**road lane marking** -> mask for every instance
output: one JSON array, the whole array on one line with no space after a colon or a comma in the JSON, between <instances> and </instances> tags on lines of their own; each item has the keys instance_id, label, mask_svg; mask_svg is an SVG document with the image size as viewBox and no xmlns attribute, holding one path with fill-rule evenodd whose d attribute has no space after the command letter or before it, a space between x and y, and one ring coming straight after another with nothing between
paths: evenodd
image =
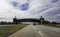
<instances>
[{"instance_id":1,"label":"road lane marking","mask_svg":"<svg viewBox=\"0 0 60 37\"><path fill-rule=\"evenodd\" d=\"M36 28L36 27L32 25L32 26L37 33L38 31L39 35L41 35L43 37L45 36L40 32L40 30Z\"/></svg>"},{"instance_id":2,"label":"road lane marking","mask_svg":"<svg viewBox=\"0 0 60 37\"><path fill-rule=\"evenodd\" d=\"M14 36L15 37L18 35L15 33Z\"/></svg>"}]
</instances>

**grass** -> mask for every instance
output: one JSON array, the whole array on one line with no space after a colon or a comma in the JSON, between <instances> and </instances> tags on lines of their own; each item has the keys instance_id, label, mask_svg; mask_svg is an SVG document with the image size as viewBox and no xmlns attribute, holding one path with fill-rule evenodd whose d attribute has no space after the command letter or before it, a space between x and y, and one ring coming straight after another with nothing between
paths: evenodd
<instances>
[{"instance_id":1,"label":"grass","mask_svg":"<svg viewBox=\"0 0 60 37\"><path fill-rule=\"evenodd\" d=\"M55 27L60 28L60 24L58 25L52 27Z\"/></svg>"},{"instance_id":2,"label":"grass","mask_svg":"<svg viewBox=\"0 0 60 37\"><path fill-rule=\"evenodd\" d=\"M56 24L56 26L52 25L47 25L49 24L45 25L47 24L42 24L45 26L55 27L60 28L60 24Z\"/></svg>"},{"instance_id":3,"label":"grass","mask_svg":"<svg viewBox=\"0 0 60 37\"><path fill-rule=\"evenodd\" d=\"M11 34L21 29L26 26L28 25L13 25L9 26L11 25L7 25L5 26L0 26L0 37L6 37Z\"/></svg>"}]
</instances>

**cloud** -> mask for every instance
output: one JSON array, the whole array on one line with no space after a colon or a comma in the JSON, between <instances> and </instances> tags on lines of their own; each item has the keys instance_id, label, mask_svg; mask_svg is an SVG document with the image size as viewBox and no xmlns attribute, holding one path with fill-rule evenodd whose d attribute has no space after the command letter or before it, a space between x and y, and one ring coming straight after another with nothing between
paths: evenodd
<instances>
[{"instance_id":1,"label":"cloud","mask_svg":"<svg viewBox=\"0 0 60 37\"><path fill-rule=\"evenodd\" d=\"M18 6L19 3L14 1L11 2L11 3L14 7Z\"/></svg>"},{"instance_id":2,"label":"cloud","mask_svg":"<svg viewBox=\"0 0 60 37\"><path fill-rule=\"evenodd\" d=\"M60 13L60 7L56 7L52 8L43 13L43 16L46 20L59 22L58 19L60 19L60 15L59 17Z\"/></svg>"},{"instance_id":3,"label":"cloud","mask_svg":"<svg viewBox=\"0 0 60 37\"><path fill-rule=\"evenodd\" d=\"M11 3L13 6L14 7L17 9L19 9L23 11L28 10L29 6L29 1L26 2L28 3L24 3L22 4L15 1L12 1Z\"/></svg>"},{"instance_id":4,"label":"cloud","mask_svg":"<svg viewBox=\"0 0 60 37\"><path fill-rule=\"evenodd\" d=\"M0 17L3 17L3 18L12 18L16 16L17 18L39 18L40 16L43 15L43 17L49 20L50 17L53 17L51 18L51 22L53 18L57 18L56 21L58 19L57 16L59 16L60 13L59 13L59 10L60 10L60 1L59 0L0 0ZM50 14L52 14L50 15ZM28 1L28 2L27 2ZM53 1L53 2L52 1ZM58 13L59 13L59 14ZM56 15L55 15L56 14ZM54 20L55 20L55 19Z\"/></svg>"},{"instance_id":5,"label":"cloud","mask_svg":"<svg viewBox=\"0 0 60 37\"><path fill-rule=\"evenodd\" d=\"M60 0L51 0L52 3L55 3L59 1Z\"/></svg>"},{"instance_id":6,"label":"cloud","mask_svg":"<svg viewBox=\"0 0 60 37\"><path fill-rule=\"evenodd\" d=\"M26 4L22 4L20 7L22 11L23 10L24 12L24 10L28 10L29 6L29 3L24 3Z\"/></svg>"},{"instance_id":7,"label":"cloud","mask_svg":"<svg viewBox=\"0 0 60 37\"><path fill-rule=\"evenodd\" d=\"M60 14L57 14L55 15L60 17Z\"/></svg>"}]
</instances>

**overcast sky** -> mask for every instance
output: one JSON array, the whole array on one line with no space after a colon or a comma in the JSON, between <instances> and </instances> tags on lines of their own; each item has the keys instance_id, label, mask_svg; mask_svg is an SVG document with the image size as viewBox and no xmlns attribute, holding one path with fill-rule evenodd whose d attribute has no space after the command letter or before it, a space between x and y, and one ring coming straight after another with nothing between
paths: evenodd
<instances>
[{"instance_id":1,"label":"overcast sky","mask_svg":"<svg viewBox=\"0 0 60 37\"><path fill-rule=\"evenodd\" d=\"M60 22L60 0L0 0L0 21L12 21L12 17L13 18L16 16L18 19L23 18L40 18L40 16L42 16L47 20L51 21L55 21ZM4 20L4 18L5 18L5 19ZM7 19L6 20L6 18L7 18Z\"/></svg>"}]
</instances>

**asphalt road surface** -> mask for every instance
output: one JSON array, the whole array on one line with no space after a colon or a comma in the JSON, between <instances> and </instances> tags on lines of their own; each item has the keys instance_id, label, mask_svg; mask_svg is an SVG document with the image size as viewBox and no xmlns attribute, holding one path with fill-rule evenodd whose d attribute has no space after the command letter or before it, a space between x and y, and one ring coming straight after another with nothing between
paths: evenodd
<instances>
[{"instance_id":1,"label":"asphalt road surface","mask_svg":"<svg viewBox=\"0 0 60 37\"><path fill-rule=\"evenodd\" d=\"M36 27L39 33L42 37L60 37L60 28L53 27L45 26L39 25L41 26L37 25L34 27Z\"/></svg>"},{"instance_id":2,"label":"asphalt road surface","mask_svg":"<svg viewBox=\"0 0 60 37\"><path fill-rule=\"evenodd\" d=\"M35 31L32 26L33 25L28 25L28 26L24 28L13 34L7 37L39 37L37 36L38 34L37 35Z\"/></svg>"},{"instance_id":3,"label":"asphalt road surface","mask_svg":"<svg viewBox=\"0 0 60 37\"><path fill-rule=\"evenodd\" d=\"M60 37L60 28L51 27L47 26L37 25L33 26L35 25L30 25L26 27L21 30L20 30L17 32L7 37Z\"/></svg>"}]
</instances>

